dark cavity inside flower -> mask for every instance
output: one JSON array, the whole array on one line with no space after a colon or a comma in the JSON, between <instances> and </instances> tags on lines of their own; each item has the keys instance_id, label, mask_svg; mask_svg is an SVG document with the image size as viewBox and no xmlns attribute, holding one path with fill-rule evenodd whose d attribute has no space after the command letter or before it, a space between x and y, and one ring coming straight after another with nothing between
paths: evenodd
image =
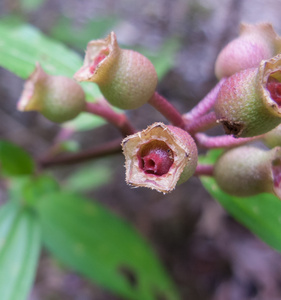
<instances>
[{"instance_id":1,"label":"dark cavity inside flower","mask_svg":"<svg viewBox=\"0 0 281 300\"><path fill-rule=\"evenodd\" d=\"M269 92L272 99L279 105L281 105L281 71L278 71L271 74L268 79L266 87Z\"/></svg>"},{"instance_id":2,"label":"dark cavity inside flower","mask_svg":"<svg viewBox=\"0 0 281 300\"><path fill-rule=\"evenodd\" d=\"M274 183L274 187L276 188L280 188L281 186L281 159L279 158L275 159L272 163L272 171Z\"/></svg>"},{"instance_id":3,"label":"dark cavity inside flower","mask_svg":"<svg viewBox=\"0 0 281 300\"><path fill-rule=\"evenodd\" d=\"M173 153L169 146L165 142L157 140L152 140L147 143L143 144L140 148L137 155L139 163L139 168L144 171L144 173L158 176L162 176L168 172L174 161Z\"/></svg>"},{"instance_id":4,"label":"dark cavity inside flower","mask_svg":"<svg viewBox=\"0 0 281 300\"><path fill-rule=\"evenodd\" d=\"M101 62L109 55L109 51L110 52L108 47L107 47L103 49L99 52L99 54L94 58L93 62L90 66L90 72L93 74L95 71L100 62Z\"/></svg>"}]
</instances>

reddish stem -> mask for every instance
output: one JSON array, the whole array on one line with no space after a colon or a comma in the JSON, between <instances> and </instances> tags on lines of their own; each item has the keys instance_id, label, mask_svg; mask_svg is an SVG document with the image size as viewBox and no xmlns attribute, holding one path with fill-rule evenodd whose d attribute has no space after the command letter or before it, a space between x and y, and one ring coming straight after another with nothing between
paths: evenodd
<instances>
[{"instance_id":1,"label":"reddish stem","mask_svg":"<svg viewBox=\"0 0 281 300\"><path fill-rule=\"evenodd\" d=\"M211 137L203 133L198 133L195 135L195 139L199 146L209 149L220 148L229 148L245 144L252 141L259 139L263 137L263 135L253 137L243 138L235 138L232 136L227 135Z\"/></svg>"},{"instance_id":2,"label":"reddish stem","mask_svg":"<svg viewBox=\"0 0 281 300\"><path fill-rule=\"evenodd\" d=\"M214 170L214 166L212 165L206 165L198 164L196 168L196 170L194 174L196 176L213 176Z\"/></svg>"},{"instance_id":3,"label":"reddish stem","mask_svg":"<svg viewBox=\"0 0 281 300\"><path fill-rule=\"evenodd\" d=\"M183 119L181 115L173 105L166 99L162 96L155 92L154 94L148 102L148 103L161 113L163 116L175 126L179 127L183 129L185 128L185 124Z\"/></svg>"},{"instance_id":4,"label":"reddish stem","mask_svg":"<svg viewBox=\"0 0 281 300\"><path fill-rule=\"evenodd\" d=\"M78 153L70 154L67 155L47 158L44 158L38 161L39 166L43 168L46 168L51 166L60 165L68 165L82 162L88 160L92 159L106 156L118 153L121 153L121 139L117 139L103 144L87 150L82 151Z\"/></svg>"},{"instance_id":5,"label":"reddish stem","mask_svg":"<svg viewBox=\"0 0 281 300\"><path fill-rule=\"evenodd\" d=\"M214 112L211 112L207 114L194 120L193 121L193 122L187 124L185 128L189 133L193 135L194 134L201 131L205 131L217 125L218 125L216 118L216 116Z\"/></svg>"},{"instance_id":6,"label":"reddish stem","mask_svg":"<svg viewBox=\"0 0 281 300\"><path fill-rule=\"evenodd\" d=\"M226 78L222 78L216 85L200 102L189 112L183 115L184 120L188 122L191 122L197 118L202 116L208 112L213 106L216 102L217 96L222 85L225 82Z\"/></svg>"},{"instance_id":7,"label":"reddish stem","mask_svg":"<svg viewBox=\"0 0 281 300\"><path fill-rule=\"evenodd\" d=\"M131 134L135 133L135 130L131 124L128 120L125 114L115 112L111 107L106 101L105 99L104 99L94 103L87 102L86 105L85 111L89 113L97 115L103 118L115 126L119 129L123 136L131 135Z\"/></svg>"}]
</instances>

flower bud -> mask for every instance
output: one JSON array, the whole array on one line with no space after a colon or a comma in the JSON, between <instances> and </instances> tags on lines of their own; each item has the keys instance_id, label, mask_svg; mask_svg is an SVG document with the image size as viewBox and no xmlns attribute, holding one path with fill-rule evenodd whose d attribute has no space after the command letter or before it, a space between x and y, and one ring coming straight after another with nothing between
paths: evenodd
<instances>
[{"instance_id":1,"label":"flower bud","mask_svg":"<svg viewBox=\"0 0 281 300\"><path fill-rule=\"evenodd\" d=\"M228 77L242 70L259 66L261 60L269 59L281 52L281 38L276 33L270 23L262 23L253 25L251 24L242 24L240 26L240 36L229 43L219 54L215 64L215 73L217 78Z\"/></svg>"},{"instance_id":2,"label":"flower bud","mask_svg":"<svg viewBox=\"0 0 281 300\"><path fill-rule=\"evenodd\" d=\"M232 134L236 137L251 137L266 133L276 127L281 123L281 53L273 58L261 62L259 68L248 69L237 73L228 78L221 87L214 107L217 119L224 127L226 134Z\"/></svg>"},{"instance_id":3,"label":"flower bud","mask_svg":"<svg viewBox=\"0 0 281 300\"><path fill-rule=\"evenodd\" d=\"M105 39L98 40L94 40L88 43L83 66L75 73L74 78L79 81L91 81L97 83L104 97L113 105L122 109L134 109L139 107L146 103L152 96L156 88L157 82L157 73L152 63L144 56L137 52L131 50L121 49L118 44L116 38L115 33L111 32Z\"/></svg>"},{"instance_id":4,"label":"flower bud","mask_svg":"<svg viewBox=\"0 0 281 300\"><path fill-rule=\"evenodd\" d=\"M281 146L281 125L278 126L264 135L262 139L266 146L270 148L275 148L273 147Z\"/></svg>"},{"instance_id":5,"label":"flower bud","mask_svg":"<svg viewBox=\"0 0 281 300\"><path fill-rule=\"evenodd\" d=\"M35 69L26 82L21 96L17 106L18 110L23 111L38 111L48 119L54 122L61 123L75 118L85 107L85 95L83 90L80 85L71 78L60 76L53 76L46 74L37 62Z\"/></svg>"},{"instance_id":6,"label":"flower bud","mask_svg":"<svg viewBox=\"0 0 281 300\"><path fill-rule=\"evenodd\" d=\"M182 183L188 179L194 174L197 164L198 155L195 143L190 135L185 131L177 127L171 126L167 126L159 122L153 124L141 132L132 135L125 138L122 143L123 151L126 160L125 164L126 170L126 182L131 185L138 187L147 187L165 193L172 191L176 185Z\"/></svg>"},{"instance_id":7,"label":"flower bud","mask_svg":"<svg viewBox=\"0 0 281 300\"><path fill-rule=\"evenodd\" d=\"M214 176L220 188L227 193L237 196L250 196L262 193L272 193L281 198L281 148L277 147L271 150L263 150L250 146L244 146L242 147L234 148L224 153L218 160L215 165L214 172Z\"/></svg>"}]
</instances>

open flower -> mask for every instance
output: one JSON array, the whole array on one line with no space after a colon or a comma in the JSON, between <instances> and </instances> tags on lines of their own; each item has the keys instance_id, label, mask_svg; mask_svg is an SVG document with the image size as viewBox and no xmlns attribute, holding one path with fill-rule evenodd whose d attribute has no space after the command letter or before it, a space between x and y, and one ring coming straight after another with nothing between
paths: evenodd
<instances>
[{"instance_id":1,"label":"open flower","mask_svg":"<svg viewBox=\"0 0 281 300\"><path fill-rule=\"evenodd\" d=\"M177 183L179 184L187 180L194 174L197 164L197 148L191 136L185 131L177 127L166 125L158 122L153 124L141 132L132 135L125 138L122 143L123 150L126 160L125 164L126 168L126 180L128 184L139 187L147 187L165 193L172 191L175 187Z\"/></svg>"},{"instance_id":2,"label":"open flower","mask_svg":"<svg viewBox=\"0 0 281 300\"><path fill-rule=\"evenodd\" d=\"M79 84L71 78L60 76L53 76L46 74L38 62L35 69L26 82L24 88L17 106L18 110L23 111L38 111L51 121L61 123L75 118L85 107L85 95L83 90Z\"/></svg>"},{"instance_id":3,"label":"open flower","mask_svg":"<svg viewBox=\"0 0 281 300\"><path fill-rule=\"evenodd\" d=\"M266 133L274 128L281 123L281 54L272 58L261 62L259 68L252 68L237 73L228 78L222 85L217 98L215 106L215 111L218 122L222 123L227 134L231 134L237 137L251 137Z\"/></svg>"},{"instance_id":4,"label":"open flower","mask_svg":"<svg viewBox=\"0 0 281 300\"><path fill-rule=\"evenodd\" d=\"M111 32L105 39L95 40L89 42L87 48L83 66L75 73L74 78L79 81L89 81L97 83L105 98L114 106L124 109L134 109L140 107L151 98L155 90L157 83L157 75L154 66L146 57L139 53L134 51L120 48L117 42L115 33Z\"/></svg>"},{"instance_id":5,"label":"open flower","mask_svg":"<svg viewBox=\"0 0 281 300\"><path fill-rule=\"evenodd\" d=\"M261 193L272 193L281 198L281 147L277 147L267 151L251 146L245 146L241 147L235 148L224 153L218 160L215 165L214 176L220 188L231 195L242 196L241 197L255 195Z\"/></svg>"},{"instance_id":6,"label":"open flower","mask_svg":"<svg viewBox=\"0 0 281 300\"><path fill-rule=\"evenodd\" d=\"M270 23L250 24L241 23L240 28L240 33L239 37L235 39L225 46L219 54L215 64L215 73L218 78L228 77L242 70L254 67L258 67L261 61L271 58L281 52L281 38L276 33Z\"/></svg>"}]
</instances>

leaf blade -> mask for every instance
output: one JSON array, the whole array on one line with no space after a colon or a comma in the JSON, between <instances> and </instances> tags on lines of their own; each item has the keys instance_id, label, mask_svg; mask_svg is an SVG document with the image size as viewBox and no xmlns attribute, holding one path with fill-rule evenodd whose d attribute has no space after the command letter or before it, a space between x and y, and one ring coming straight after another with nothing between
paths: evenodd
<instances>
[{"instance_id":1,"label":"leaf blade","mask_svg":"<svg viewBox=\"0 0 281 300\"><path fill-rule=\"evenodd\" d=\"M24 175L33 174L35 166L32 158L25 150L14 144L8 141L0 140L0 168L4 175L13 176Z\"/></svg>"},{"instance_id":2,"label":"leaf blade","mask_svg":"<svg viewBox=\"0 0 281 300\"><path fill-rule=\"evenodd\" d=\"M43 231L43 239L48 249L58 258L67 265L116 293L129 299L157 299L156 293L161 293L166 295L166 299L178 299L174 287L157 259L148 246L137 234L130 226L97 204L93 204L83 198L75 196L69 193L61 192L52 195L43 201L39 202L37 208L41 220Z\"/></svg>"},{"instance_id":3,"label":"leaf blade","mask_svg":"<svg viewBox=\"0 0 281 300\"><path fill-rule=\"evenodd\" d=\"M22 300L26 299L32 284L34 277L40 249L41 241L40 237L41 233L38 222L28 209L21 208L13 202L9 202L5 206L1 208L1 215L8 209L12 217L9 223L0 217L0 228L6 227L6 230L0 233L1 246L0 253L0 280L1 300Z\"/></svg>"}]
</instances>

